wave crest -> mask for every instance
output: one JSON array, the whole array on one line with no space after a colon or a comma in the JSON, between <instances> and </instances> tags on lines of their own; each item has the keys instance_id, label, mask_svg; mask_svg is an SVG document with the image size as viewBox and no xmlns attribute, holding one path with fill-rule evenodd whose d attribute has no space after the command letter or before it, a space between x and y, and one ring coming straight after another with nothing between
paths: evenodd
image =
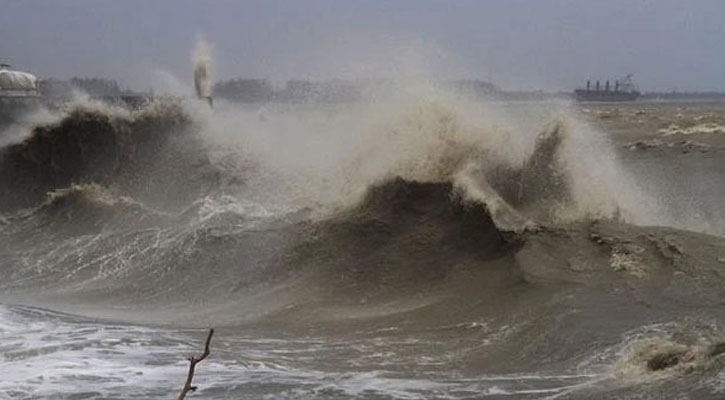
<instances>
[{"instance_id":1,"label":"wave crest","mask_svg":"<svg viewBox=\"0 0 725 400\"><path fill-rule=\"evenodd\" d=\"M74 106L57 122L35 127L27 138L21 142L0 149L0 187L4 188L0 193L0 209L11 210L36 205L44 200L46 193L59 188L68 187L75 183L91 182L109 186L121 174L155 158L171 134L177 133L190 121L178 103L160 101L143 110L133 112L101 106ZM137 170L130 175L137 175Z\"/></svg>"}]
</instances>

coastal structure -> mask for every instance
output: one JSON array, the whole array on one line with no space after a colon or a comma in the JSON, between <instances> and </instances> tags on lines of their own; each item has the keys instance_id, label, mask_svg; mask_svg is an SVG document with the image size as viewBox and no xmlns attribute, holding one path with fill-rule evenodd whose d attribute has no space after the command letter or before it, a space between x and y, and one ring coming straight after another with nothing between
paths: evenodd
<instances>
[{"instance_id":1,"label":"coastal structure","mask_svg":"<svg viewBox=\"0 0 725 400\"><path fill-rule=\"evenodd\" d=\"M38 78L34 75L30 73L11 69L10 65L6 64L0 64L0 97L34 97L38 96Z\"/></svg>"}]
</instances>

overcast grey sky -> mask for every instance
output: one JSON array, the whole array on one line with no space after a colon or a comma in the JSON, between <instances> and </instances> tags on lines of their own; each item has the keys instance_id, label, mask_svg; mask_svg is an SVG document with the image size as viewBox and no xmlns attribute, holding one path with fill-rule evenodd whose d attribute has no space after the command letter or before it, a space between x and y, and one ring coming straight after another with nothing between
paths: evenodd
<instances>
[{"instance_id":1,"label":"overcast grey sky","mask_svg":"<svg viewBox=\"0 0 725 400\"><path fill-rule=\"evenodd\" d=\"M590 78L616 78L632 72L643 90L725 90L725 0L493 0L489 1L441 0L355 1L333 0L243 1L221 0L0 0L0 60L45 77L97 76L114 78L136 89L148 89L164 70L186 80L191 74L191 54L197 37L201 35L214 46L216 77L222 79L237 76L267 78L277 81L293 78L321 79L390 77L424 73L443 78L489 78L504 88L570 89Z\"/></svg>"}]
</instances>

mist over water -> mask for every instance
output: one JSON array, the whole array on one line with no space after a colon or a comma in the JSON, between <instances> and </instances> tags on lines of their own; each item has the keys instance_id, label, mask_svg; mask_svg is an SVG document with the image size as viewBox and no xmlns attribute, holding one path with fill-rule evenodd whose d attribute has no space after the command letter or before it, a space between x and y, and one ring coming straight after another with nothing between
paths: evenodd
<instances>
[{"instance_id":1,"label":"mist over water","mask_svg":"<svg viewBox=\"0 0 725 400\"><path fill-rule=\"evenodd\" d=\"M211 69L210 46L200 41L193 58L196 99L160 99L142 110L129 111L84 99L56 111L32 114L21 127L0 133L0 300L0 364L13 371L0 385L0 396L11 398L83 398L166 397L183 382L186 355L198 347L205 326L219 327L210 359L198 367L201 398L610 398L697 394L698 398L718 398L722 390L723 257L722 220L703 227L699 212L721 212L715 196L701 196L701 205L679 209L682 199L667 184L670 153L635 153L623 147L619 139L584 117L578 105L563 103L521 104L474 100L442 88L419 75L368 92L363 102L328 104L316 102L255 104L208 103ZM682 157L694 172L714 160ZM723 174L705 169L711 182L721 182Z\"/></svg>"}]
</instances>

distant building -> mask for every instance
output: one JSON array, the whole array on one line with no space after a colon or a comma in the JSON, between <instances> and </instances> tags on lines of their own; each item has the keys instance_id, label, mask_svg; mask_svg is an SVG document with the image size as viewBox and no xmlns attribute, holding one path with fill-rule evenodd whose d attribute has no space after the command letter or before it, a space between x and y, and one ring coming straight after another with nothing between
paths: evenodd
<instances>
[{"instance_id":1,"label":"distant building","mask_svg":"<svg viewBox=\"0 0 725 400\"><path fill-rule=\"evenodd\" d=\"M322 88L319 83L301 80L289 80L286 84L285 88L282 93L280 93L279 97L284 100L309 100L318 98L322 92Z\"/></svg>"},{"instance_id":2,"label":"distant building","mask_svg":"<svg viewBox=\"0 0 725 400\"><path fill-rule=\"evenodd\" d=\"M230 101L245 102L250 102L269 101L273 98L274 92L272 85L266 79L233 79L228 81L218 82L213 86L212 93L212 97L225 99Z\"/></svg>"},{"instance_id":3,"label":"distant building","mask_svg":"<svg viewBox=\"0 0 725 400\"><path fill-rule=\"evenodd\" d=\"M118 83L114 80L98 78L73 78L69 81L72 87L78 89L92 97L120 97L123 93Z\"/></svg>"},{"instance_id":4,"label":"distant building","mask_svg":"<svg viewBox=\"0 0 725 400\"><path fill-rule=\"evenodd\" d=\"M51 98L55 99L60 98L70 98L73 91L73 87L69 81L62 80L51 78L41 80L38 84L38 91L40 95L46 98Z\"/></svg>"},{"instance_id":5,"label":"distant building","mask_svg":"<svg viewBox=\"0 0 725 400\"><path fill-rule=\"evenodd\" d=\"M446 84L456 92L460 94L475 98L487 98L499 94L500 90L497 86L489 82L477 80L458 80L449 82Z\"/></svg>"}]
</instances>

